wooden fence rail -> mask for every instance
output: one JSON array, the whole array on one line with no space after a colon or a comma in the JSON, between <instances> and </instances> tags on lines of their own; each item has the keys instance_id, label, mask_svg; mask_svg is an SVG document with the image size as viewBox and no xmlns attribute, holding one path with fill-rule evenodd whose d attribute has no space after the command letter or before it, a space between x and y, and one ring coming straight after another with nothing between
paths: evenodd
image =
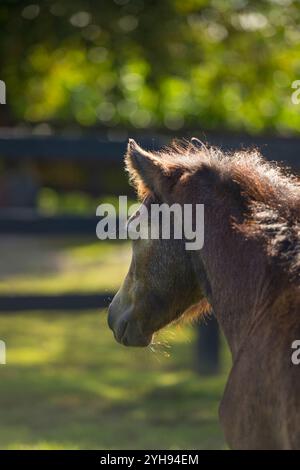
<instances>
[{"instance_id":1,"label":"wooden fence rail","mask_svg":"<svg viewBox=\"0 0 300 470\"><path fill-rule=\"evenodd\" d=\"M73 293L69 294L43 295L0 295L0 313L8 313L24 311L57 311L61 310L70 312L87 310L96 310L104 308L107 308L114 295L112 292L103 294L87 293L77 294Z\"/></svg>"},{"instance_id":2,"label":"wooden fence rail","mask_svg":"<svg viewBox=\"0 0 300 470\"><path fill-rule=\"evenodd\" d=\"M0 135L0 158L52 160L72 160L106 162L121 165L126 148L127 138L120 141L113 141L93 135L87 136L37 136L15 133L1 130ZM300 137L254 136L234 134L224 134L207 132L204 137L202 132L189 132L188 135L194 135L211 144L219 146L224 149L234 149L252 147L258 147L268 159L282 161L296 169L300 169ZM132 136L143 146L149 150L158 149L172 140L172 136L161 135L151 136Z\"/></svg>"}]
</instances>

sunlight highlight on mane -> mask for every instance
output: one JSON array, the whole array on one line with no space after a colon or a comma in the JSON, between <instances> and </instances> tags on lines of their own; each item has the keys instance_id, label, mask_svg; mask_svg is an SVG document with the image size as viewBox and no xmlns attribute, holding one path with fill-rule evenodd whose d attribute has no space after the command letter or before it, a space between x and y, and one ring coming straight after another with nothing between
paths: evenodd
<instances>
[{"instance_id":1,"label":"sunlight highlight on mane","mask_svg":"<svg viewBox=\"0 0 300 470\"><path fill-rule=\"evenodd\" d=\"M293 211L296 216L300 217L300 184L299 179L277 163L268 161L263 157L257 149L236 151L237 152L224 152L215 147L210 147L206 143L200 150L198 146L175 141L170 146L158 153L167 165L172 162L172 165L183 166L189 172L193 172L199 170L204 164L214 170L216 174L221 175L223 181L235 183L239 185L243 195L250 200L258 203L262 203L275 208L283 213Z\"/></svg>"},{"instance_id":2,"label":"sunlight highlight on mane","mask_svg":"<svg viewBox=\"0 0 300 470\"><path fill-rule=\"evenodd\" d=\"M166 172L178 169L184 169L187 173L192 173L198 170L204 165L208 166L217 174L221 175L224 181L235 183L239 185L243 195L253 202L263 203L278 210L283 213L293 211L294 215L300 218L300 184L298 179L277 163L266 161L257 149L245 150L234 152L224 152L217 148L206 144L201 147L185 140L181 141L175 140L168 146L157 152L149 152L148 154L159 158ZM126 168L129 174L131 182L137 191L139 197L142 201L150 192L131 164L130 160L126 159Z\"/></svg>"},{"instance_id":3,"label":"sunlight highlight on mane","mask_svg":"<svg viewBox=\"0 0 300 470\"><path fill-rule=\"evenodd\" d=\"M264 203L272 207L273 206L281 210L295 208L300 218L300 183L298 178L293 175L285 168L281 167L278 163L267 161L260 153L257 149L237 151L238 152L224 152L219 149L205 144L201 149L187 141L177 141L175 140L167 147L158 152L152 154L159 157L163 162L165 167L180 168L184 167L187 172L193 172L199 169L204 164L212 168L215 172L220 174L228 180L238 183L246 196L254 201ZM147 194L147 187L143 190Z\"/></svg>"}]
</instances>

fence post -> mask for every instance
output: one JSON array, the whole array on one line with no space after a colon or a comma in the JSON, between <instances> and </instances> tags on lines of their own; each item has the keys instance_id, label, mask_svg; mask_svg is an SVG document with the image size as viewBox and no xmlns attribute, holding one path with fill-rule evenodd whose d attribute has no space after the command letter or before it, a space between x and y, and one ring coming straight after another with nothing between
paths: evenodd
<instances>
[{"instance_id":1,"label":"fence post","mask_svg":"<svg viewBox=\"0 0 300 470\"><path fill-rule=\"evenodd\" d=\"M197 327L196 352L196 369L199 374L207 375L214 374L218 372L220 367L220 342L219 327L215 316L212 313L206 320L201 322Z\"/></svg>"}]
</instances>

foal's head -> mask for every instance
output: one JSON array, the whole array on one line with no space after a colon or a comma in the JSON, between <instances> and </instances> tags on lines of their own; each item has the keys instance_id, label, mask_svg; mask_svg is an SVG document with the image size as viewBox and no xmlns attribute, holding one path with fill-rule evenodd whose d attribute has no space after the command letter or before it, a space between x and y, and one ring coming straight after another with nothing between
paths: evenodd
<instances>
[{"instance_id":1,"label":"foal's head","mask_svg":"<svg viewBox=\"0 0 300 470\"><path fill-rule=\"evenodd\" d=\"M133 240L132 260L128 273L120 289L110 305L108 321L117 341L127 346L146 346L151 343L153 334L166 325L182 316L190 307L200 300L202 296L190 257L190 252L186 250L184 240L178 239L149 239ZM150 223L150 209L152 204L157 203L168 202L167 193L171 194L171 188L181 175L176 168L170 169L167 175L159 159L153 155L145 152L132 141L130 141L126 158L127 169L147 209L147 215L143 214L141 210L136 212L128 221L128 228L130 232L130 225L138 218L146 217L146 225Z\"/></svg>"},{"instance_id":2,"label":"foal's head","mask_svg":"<svg viewBox=\"0 0 300 470\"><path fill-rule=\"evenodd\" d=\"M300 267L299 255L300 209L300 184L298 180L265 160L256 150L225 153L217 149L197 145L193 142L187 146L182 145L170 147L161 153L144 152L134 141L130 141L126 158L126 165L131 179L140 197L148 207L155 203L179 204L205 204L205 247L198 255L185 249L185 240L143 239L134 241L131 266L123 284L110 306L108 320L117 340L126 345L144 346L150 343L153 333L184 314L203 298L203 292L215 306L214 299L217 293L229 291L223 288L224 272L228 273L232 285L242 277L244 287L253 276L253 272L245 272L245 268L237 262L233 265L236 275L229 265L234 256L234 250L239 248L240 253L250 252L249 240L253 239L250 245L256 261L276 273L283 271L291 280L299 279ZM143 217L139 212L129 221L129 227L136 217ZM200 306L201 311L207 305L203 302ZM224 266L224 254L227 254L227 260ZM248 297L255 298L254 292ZM246 264L251 269L252 263ZM222 303L225 297L221 295Z\"/></svg>"}]
</instances>

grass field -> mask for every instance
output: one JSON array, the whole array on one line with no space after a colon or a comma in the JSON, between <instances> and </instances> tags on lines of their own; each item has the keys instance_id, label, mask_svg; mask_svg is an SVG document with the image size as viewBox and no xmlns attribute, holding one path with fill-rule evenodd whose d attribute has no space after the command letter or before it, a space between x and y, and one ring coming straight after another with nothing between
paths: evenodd
<instances>
[{"instance_id":1,"label":"grass field","mask_svg":"<svg viewBox=\"0 0 300 470\"><path fill-rule=\"evenodd\" d=\"M106 324L106 311L76 313L46 312L1 315L0 320L0 338L6 342L7 352L7 364L0 366L0 449L124 449L129 448L140 449L215 449L224 448L224 440L218 422L217 411L229 364L228 351L224 348L222 372L216 377L200 377L194 371L194 329L190 326L175 326L160 334L161 345L156 347L157 351L124 348L115 342ZM88 287L89 269L96 263L109 264L109 248L74 243L65 247L60 246L58 259L68 259L69 254L73 252L73 265L86 266L86 270L80 273ZM111 283L119 283L128 262L128 255L122 246L118 257L114 251L110 253L112 260L116 255L120 264ZM44 287L55 272L43 272L43 286L34 269L30 269L28 275L34 285L25 287L28 291ZM2 284L18 290L20 275L11 266L11 272L7 279L2 276ZM111 288L104 272L98 277L100 291L102 278L106 287ZM56 266L58 278L63 282L66 273ZM25 271L20 274L26 280ZM70 289L69 279L65 286Z\"/></svg>"},{"instance_id":2,"label":"grass field","mask_svg":"<svg viewBox=\"0 0 300 470\"><path fill-rule=\"evenodd\" d=\"M0 294L29 293L43 293L52 294L70 292L75 292L116 290L127 271L130 260L130 247L129 243L105 242L94 241L89 239L66 238L23 238L20 244L20 238L0 237L0 255L1 259L0 272Z\"/></svg>"}]
</instances>

